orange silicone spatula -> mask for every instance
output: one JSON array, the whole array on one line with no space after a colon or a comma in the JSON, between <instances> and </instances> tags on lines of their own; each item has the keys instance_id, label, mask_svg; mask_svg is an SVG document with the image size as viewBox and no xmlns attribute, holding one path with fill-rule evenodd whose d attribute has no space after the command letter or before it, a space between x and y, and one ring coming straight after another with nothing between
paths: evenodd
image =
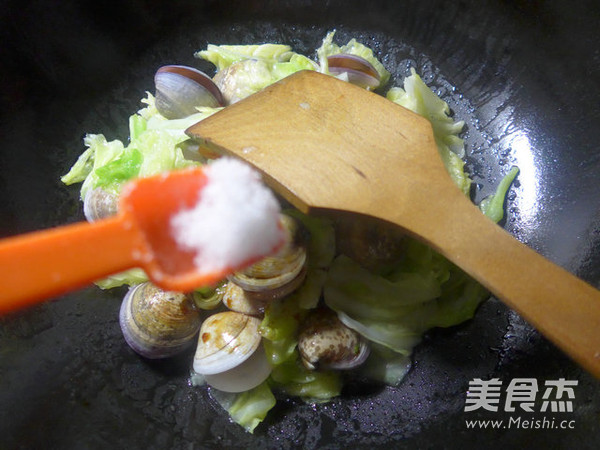
<instances>
[{"instance_id":1,"label":"orange silicone spatula","mask_svg":"<svg viewBox=\"0 0 600 450\"><path fill-rule=\"evenodd\" d=\"M44 299L81 287L102 277L130 268L142 267L154 283L167 290L188 291L220 280L235 267L213 272L203 272L196 268L194 261L195 252L181 248L172 235L170 220L179 210L191 208L196 204L203 188L207 183L207 178L202 169L194 168L137 180L124 187L120 200L118 216L91 223L79 223L31 233L6 239L0 242L0 314L37 303Z\"/></svg>"}]
</instances>

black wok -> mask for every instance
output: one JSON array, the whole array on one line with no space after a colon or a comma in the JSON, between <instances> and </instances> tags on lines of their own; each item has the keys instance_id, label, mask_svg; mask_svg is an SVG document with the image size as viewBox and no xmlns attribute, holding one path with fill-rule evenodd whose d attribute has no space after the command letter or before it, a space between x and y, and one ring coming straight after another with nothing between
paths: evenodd
<instances>
[{"instance_id":1,"label":"black wok","mask_svg":"<svg viewBox=\"0 0 600 450\"><path fill-rule=\"evenodd\" d=\"M337 29L339 43L353 36L378 51L397 82L413 65L467 123L468 166L477 184L474 195L477 200L487 195L512 164L520 165L521 174L509 197L505 227L519 239L557 263L598 287L600 282L600 71L600 8L595 2L543 1L295 1L163 2L148 0L102 2L3 2L0 21L2 82L0 120L0 235L5 236L83 219L77 187L65 187L59 180L83 149L81 138L85 132L105 133L109 139L127 137L127 116L138 109L145 90L152 90L153 70L166 63L200 64L192 55L208 43L290 43L298 52L310 54L328 30ZM473 320L456 328L431 332L415 352L415 366L398 389L353 383L332 403L311 406L292 399L282 400L252 436L233 424L203 389L189 386L189 355L171 361L151 362L140 359L123 343L117 319L123 288L107 292L91 287L0 320L0 448L565 448L598 448L600 444L600 385L515 314L493 298L484 303ZM535 412L506 412L502 401L498 411L464 411L469 380L500 378L506 387L515 378L536 379L540 386ZM577 381L572 412L538 412L545 381L563 379ZM514 420L518 415L524 420L553 420L555 430L544 426L468 429L466 419Z\"/></svg>"}]
</instances>

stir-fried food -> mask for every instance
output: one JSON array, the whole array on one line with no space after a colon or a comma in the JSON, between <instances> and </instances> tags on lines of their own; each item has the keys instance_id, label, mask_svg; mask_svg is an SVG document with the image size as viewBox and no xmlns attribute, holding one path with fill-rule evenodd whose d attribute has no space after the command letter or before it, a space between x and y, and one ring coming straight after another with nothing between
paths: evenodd
<instances>
[{"instance_id":1,"label":"stir-fried food","mask_svg":"<svg viewBox=\"0 0 600 450\"><path fill-rule=\"evenodd\" d=\"M325 401L338 395L348 374L396 386L410 368L412 351L427 330L436 327L449 327L470 319L487 295L485 289L435 251L388 226L367 218L343 217L329 219L307 216L281 202L280 224L287 239L278 252L223 280L216 286L199 286L194 292L178 293L164 292L149 283L143 271L136 269L98 281L99 287L131 286L123 301L120 318L125 340L134 351L147 358L169 357L196 344L196 352L190 367L194 383L208 386L212 394L237 423L252 431L274 405L276 390L311 401ZM191 67L167 66L157 69L154 93L141 100L146 106L129 118L130 142L108 141L100 133L85 136L86 150L62 180L67 184L80 183L86 218L91 221L116 213L117 198L125 181L212 162L184 132L189 126L299 70L315 70L383 94L390 100L426 117L432 123L439 154L456 186L468 196L472 180L465 171L465 144L459 136L465 123L452 119L448 104L429 89L413 69L401 87L387 87L391 75L370 49L353 39L341 47L333 42L334 33L328 33L313 60L281 44L209 46L195 55L214 64L216 72L213 78ZM483 202L481 211L497 222L503 217L503 200L516 172L513 168L500 185L495 195ZM218 239L219 229L202 227L203 213L181 218L181 226L209 241Z\"/></svg>"}]
</instances>

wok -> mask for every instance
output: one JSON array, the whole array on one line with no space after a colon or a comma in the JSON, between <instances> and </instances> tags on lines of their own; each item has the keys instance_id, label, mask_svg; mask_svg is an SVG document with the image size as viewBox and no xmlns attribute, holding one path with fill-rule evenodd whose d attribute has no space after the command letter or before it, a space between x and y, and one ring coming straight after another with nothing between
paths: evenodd
<instances>
[{"instance_id":1,"label":"wok","mask_svg":"<svg viewBox=\"0 0 600 450\"><path fill-rule=\"evenodd\" d=\"M600 56L598 52L600 8L593 2L543 1L307 1L185 1L170 3L147 0L100 2L3 2L0 22L2 73L0 124L0 237L83 219L77 187L65 187L59 180L83 149L81 138L85 132L105 133L109 139L127 137L127 116L138 109L145 90L152 90L153 70L166 63L192 64L209 71L192 54L210 43L286 42L302 53L311 54L329 29L337 29L337 41L342 43L353 37L375 49L393 74L391 83L397 85L413 66L449 103L456 117L466 120L467 165L476 182L475 200L487 196L513 163L522 169L509 197L505 227L519 239L553 261L598 287L600 283L600 127ZM105 292L93 286L46 304L0 319L0 448L344 448L597 448L600 443L600 397L598 381L575 365L517 315L493 298L482 305L474 319L453 329L431 331L416 350L413 369L397 389L357 383L348 386L339 400L313 406L294 399L282 399L252 436L233 424L203 389L189 385L189 356L154 363L139 358L124 343L118 325L118 311L124 288ZM498 412L464 410L469 380L500 378L505 387L516 378L536 379L542 389L547 380L577 380L572 412L507 412L501 403ZM466 419L509 420L518 416L531 420L545 418L572 428L467 428Z\"/></svg>"}]
</instances>

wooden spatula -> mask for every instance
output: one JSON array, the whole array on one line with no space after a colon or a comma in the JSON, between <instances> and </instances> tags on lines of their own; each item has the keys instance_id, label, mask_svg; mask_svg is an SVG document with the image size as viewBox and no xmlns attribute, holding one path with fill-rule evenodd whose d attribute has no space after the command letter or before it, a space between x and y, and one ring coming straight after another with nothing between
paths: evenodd
<instances>
[{"instance_id":1,"label":"wooden spatula","mask_svg":"<svg viewBox=\"0 0 600 450\"><path fill-rule=\"evenodd\" d=\"M431 127L427 120L379 96L332 77L313 72L300 72L190 127L187 132L211 153L237 156L261 171L269 184L279 193L302 211L335 210L352 212L376 217L397 225L411 235L424 241L466 271L588 370L600 378L600 292L525 246L483 215L451 181L438 154Z\"/></svg>"},{"instance_id":2,"label":"wooden spatula","mask_svg":"<svg viewBox=\"0 0 600 450\"><path fill-rule=\"evenodd\" d=\"M48 298L86 285L102 277L135 267L142 267L154 283L165 289L185 292L219 281L234 270L251 263L264 255L253 255L235 267L210 270L200 270L194 262L196 252L181 247L173 236L170 221L174 214L195 205L207 183L207 177L202 169L186 169L135 181L124 187L120 200L118 216L91 223L83 222L4 239L0 241L0 314L38 303Z\"/></svg>"}]
</instances>

